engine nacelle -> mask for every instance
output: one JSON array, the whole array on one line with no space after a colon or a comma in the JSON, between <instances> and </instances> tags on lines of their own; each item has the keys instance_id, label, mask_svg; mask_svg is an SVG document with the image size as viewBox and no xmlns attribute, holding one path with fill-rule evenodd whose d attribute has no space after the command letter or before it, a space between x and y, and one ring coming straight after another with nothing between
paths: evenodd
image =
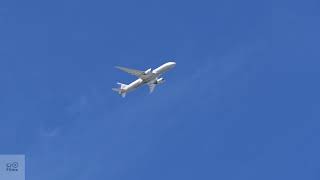
<instances>
[{"instance_id":1,"label":"engine nacelle","mask_svg":"<svg viewBox=\"0 0 320 180\"><path fill-rule=\"evenodd\" d=\"M146 70L144 73L144 75L150 74L152 71L151 67L150 69Z\"/></svg>"},{"instance_id":2,"label":"engine nacelle","mask_svg":"<svg viewBox=\"0 0 320 180\"><path fill-rule=\"evenodd\" d=\"M165 82L165 79L164 78L160 78L156 80L155 84L161 84Z\"/></svg>"}]
</instances>

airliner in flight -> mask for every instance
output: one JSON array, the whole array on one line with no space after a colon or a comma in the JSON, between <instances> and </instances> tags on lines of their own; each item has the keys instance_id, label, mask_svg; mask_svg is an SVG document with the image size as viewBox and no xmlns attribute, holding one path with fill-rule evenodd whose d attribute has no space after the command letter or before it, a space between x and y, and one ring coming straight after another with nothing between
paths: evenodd
<instances>
[{"instance_id":1,"label":"airliner in flight","mask_svg":"<svg viewBox=\"0 0 320 180\"><path fill-rule=\"evenodd\" d=\"M174 62L168 62L153 70L151 68L145 71L143 71L117 66L115 67L125 72L135 76L139 78L130 84L116 83L121 86L118 88L112 88L112 90L117 92L123 97L125 97L127 93L145 84L149 85L149 89L150 93L152 93L157 85L164 83L165 81L163 77L161 77L163 73L175 67L176 63Z\"/></svg>"}]
</instances>

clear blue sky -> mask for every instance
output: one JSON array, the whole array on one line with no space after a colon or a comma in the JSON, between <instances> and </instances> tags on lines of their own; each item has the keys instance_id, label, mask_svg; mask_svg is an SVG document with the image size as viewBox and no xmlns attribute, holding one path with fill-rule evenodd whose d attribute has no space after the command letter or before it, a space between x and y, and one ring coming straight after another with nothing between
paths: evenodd
<instances>
[{"instance_id":1,"label":"clear blue sky","mask_svg":"<svg viewBox=\"0 0 320 180\"><path fill-rule=\"evenodd\" d=\"M85 180L89 179L102 180L178 180L213 180L284 180L320 180L320 84L320 0L300 1L259 1L251 0L189 1L163 0L159 1L61 0L50 1L36 0L1 0L0 8L0 154L26 154L27 179L38 180ZM177 61L176 69L165 74L166 83L158 87L153 94L149 95L146 86L131 93L124 100L111 90L117 81L128 83L135 78L113 68L116 64L143 70L160 65L169 60Z\"/></svg>"}]
</instances>

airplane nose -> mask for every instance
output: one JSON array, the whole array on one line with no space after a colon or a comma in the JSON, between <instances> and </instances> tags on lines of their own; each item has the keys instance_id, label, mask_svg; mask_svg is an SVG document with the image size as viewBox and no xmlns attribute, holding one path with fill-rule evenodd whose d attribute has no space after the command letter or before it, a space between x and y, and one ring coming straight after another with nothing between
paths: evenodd
<instances>
[{"instance_id":1,"label":"airplane nose","mask_svg":"<svg viewBox=\"0 0 320 180\"><path fill-rule=\"evenodd\" d=\"M174 67L176 64L176 62L169 62L170 66Z\"/></svg>"}]
</instances>

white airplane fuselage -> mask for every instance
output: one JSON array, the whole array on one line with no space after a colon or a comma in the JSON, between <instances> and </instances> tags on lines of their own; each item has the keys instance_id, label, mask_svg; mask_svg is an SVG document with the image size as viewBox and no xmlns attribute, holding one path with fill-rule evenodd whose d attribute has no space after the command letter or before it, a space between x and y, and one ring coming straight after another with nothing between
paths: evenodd
<instances>
[{"instance_id":1,"label":"white airplane fuselage","mask_svg":"<svg viewBox=\"0 0 320 180\"><path fill-rule=\"evenodd\" d=\"M161 75L174 67L175 67L176 63L174 62L168 62L151 71L151 69L149 69L142 74L138 79L127 85L126 85L119 83L121 86L121 87L118 92L124 97L126 93L132 91L145 84L147 84L151 87L161 83L165 81L164 80L163 78L159 78ZM154 91L152 87L152 91L150 88L150 92Z\"/></svg>"}]
</instances>

